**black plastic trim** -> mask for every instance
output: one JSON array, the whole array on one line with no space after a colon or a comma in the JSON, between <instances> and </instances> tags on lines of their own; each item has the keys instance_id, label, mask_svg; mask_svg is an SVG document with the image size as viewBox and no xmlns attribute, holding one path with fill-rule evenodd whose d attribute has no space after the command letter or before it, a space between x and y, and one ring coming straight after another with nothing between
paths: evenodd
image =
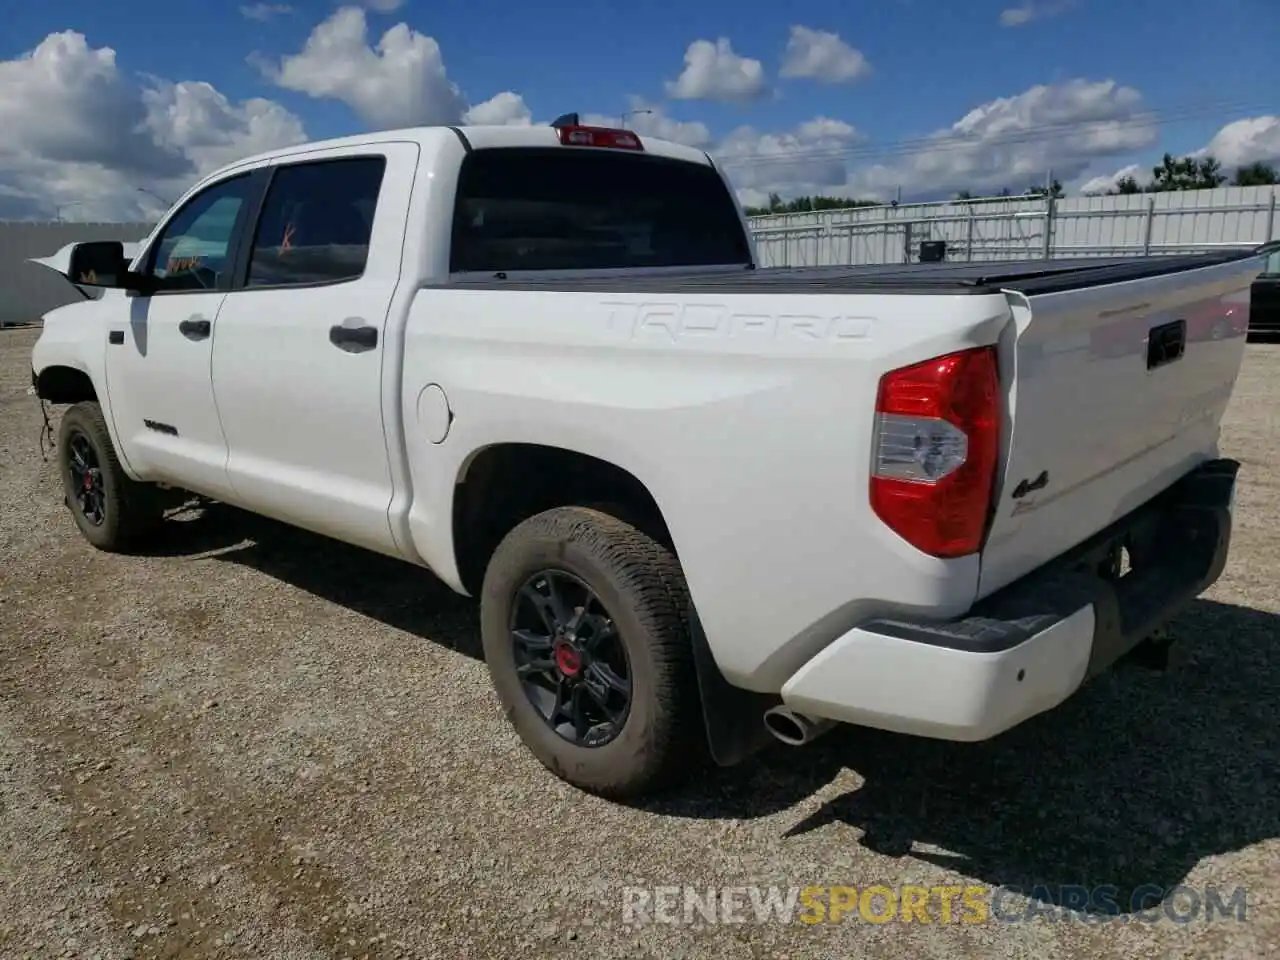
<instances>
[{"instance_id":1,"label":"black plastic trim","mask_svg":"<svg viewBox=\"0 0 1280 960\"><path fill-rule=\"evenodd\" d=\"M423 285L427 288L446 287L469 289L612 293L819 294L843 293L960 294L989 295L1010 289L1032 296L1157 277L1254 258L1259 248L1243 247L1196 254L1101 258L1065 258L1019 262L878 264L828 267L770 267L732 273L700 266L647 276L625 271L599 271L587 277L549 270L545 275L509 279L486 272L453 275L448 281Z\"/></svg>"},{"instance_id":2,"label":"black plastic trim","mask_svg":"<svg viewBox=\"0 0 1280 960\"><path fill-rule=\"evenodd\" d=\"M1255 280L1251 286L1248 325L1248 332L1252 334L1280 334L1280 275L1264 275Z\"/></svg>"},{"instance_id":3,"label":"black plastic trim","mask_svg":"<svg viewBox=\"0 0 1280 960\"><path fill-rule=\"evenodd\" d=\"M1219 578L1226 563L1232 527L1229 505L1240 463L1220 458L1198 466L1163 493L1062 556L976 604L969 614L953 621L937 622L881 619L862 624L861 629L882 635L966 652L997 653L1015 647L1092 603L1096 625L1089 674L1100 672L1166 622ZM1133 571L1119 580L1103 572L1121 545L1129 549Z\"/></svg>"},{"instance_id":4,"label":"black plastic trim","mask_svg":"<svg viewBox=\"0 0 1280 960\"><path fill-rule=\"evenodd\" d=\"M465 152L469 154L474 151L474 147L461 129L451 126L449 128L457 137L463 147Z\"/></svg>"},{"instance_id":5,"label":"black plastic trim","mask_svg":"<svg viewBox=\"0 0 1280 960\"><path fill-rule=\"evenodd\" d=\"M717 665L699 619L695 611L691 617L691 632L694 663L701 701L704 726L709 750L714 762L721 767L735 766L771 744L774 740L763 722L764 711L782 703L780 696L753 692L730 684Z\"/></svg>"}]
</instances>

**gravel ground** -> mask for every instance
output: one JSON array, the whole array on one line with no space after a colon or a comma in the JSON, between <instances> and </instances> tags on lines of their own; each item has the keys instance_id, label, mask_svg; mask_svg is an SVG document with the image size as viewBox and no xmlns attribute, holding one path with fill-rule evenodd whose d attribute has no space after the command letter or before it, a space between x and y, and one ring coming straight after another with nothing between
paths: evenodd
<instances>
[{"instance_id":1,"label":"gravel ground","mask_svg":"<svg viewBox=\"0 0 1280 960\"><path fill-rule=\"evenodd\" d=\"M1273 715L1280 692L1280 444L1280 347L1251 346L1225 430L1225 451L1245 461L1233 556L1224 578L1176 623L1191 658L1169 675L1123 671L1102 678L1060 709L985 745L949 745L843 728L801 752L779 747L738 770L711 773L680 794L634 809L579 795L542 770L505 725L479 659L475 607L411 568L219 507L174 523L162 549L144 558L101 555L81 540L64 510L54 471L38 454L39 406L26 392L33 329L0 334L0 956L321 958L338 956L663 958L998 957L1262 957L1280 949L1280 732ZM874 884L1020 885L1032 895L1006 901L1018 910L1052 897L1031 884L1115 884L1122 906L1138 886L1248 888L1247 920L1080 923L1043 917L1019 923L866 923L623 924L624 886Z\"/></svg>"}]
</instances>

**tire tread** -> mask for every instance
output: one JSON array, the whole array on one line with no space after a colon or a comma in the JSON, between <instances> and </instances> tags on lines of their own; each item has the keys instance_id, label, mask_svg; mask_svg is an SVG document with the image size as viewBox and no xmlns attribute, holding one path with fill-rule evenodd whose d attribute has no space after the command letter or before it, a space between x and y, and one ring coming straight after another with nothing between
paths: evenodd
<instances>
[{"instance_id":1,"label":"tire tread","mask_svg":"<svg viewBox=\"0 0 1280 960\"><path fill-rule=\"evenodd\" d=\"M538 758L560 776L595 794L616 798L639 795L671 786L690 772L705 757L706 747L690 637L691 599L677 558L670 550L630 523L594 507L558 507L535 516L515 527L503 541L490 564L490 571L499 570L531 545L545 542L574 543L600 566L631 603L632 611L643 631L653 669L654 718L640 749L625 762L612 764L592 774L567 775L544 755ZM515 723L514 710L508 705L508 714Z\"/></svg>"}]
</instances>

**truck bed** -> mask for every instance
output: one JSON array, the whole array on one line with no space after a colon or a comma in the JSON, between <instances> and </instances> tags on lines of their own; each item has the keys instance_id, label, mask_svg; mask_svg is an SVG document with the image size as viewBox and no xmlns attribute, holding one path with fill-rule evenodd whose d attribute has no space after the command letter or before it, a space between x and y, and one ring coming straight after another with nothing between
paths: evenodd
<instances>
[{"instance_id":1,"label":"truck bed","mask_svg":"<svg viewBox=\"0 0 1280 960\"><path fill-rule=\"evenodd\" d=\"M645 275L630 271L594 274L590 277L549 272L537 277L526 275L508 279L505 274L455 275L446 285L454 288L582 292L768 294L896 293L911 294L988 294L1009 288L1030 296L1160 276L1259 256L1258 248L1241 246L1194 254L1142 256L1038 259L1019 261L958 262L809 267L784 267L727 271L723 268L676 271Z\"/></svg>"}]
</instances>

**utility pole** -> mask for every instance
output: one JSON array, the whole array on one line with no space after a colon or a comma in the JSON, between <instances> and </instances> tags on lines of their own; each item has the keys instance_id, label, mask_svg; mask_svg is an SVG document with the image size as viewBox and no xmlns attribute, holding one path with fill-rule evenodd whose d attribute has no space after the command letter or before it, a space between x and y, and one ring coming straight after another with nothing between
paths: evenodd
<instances>
[{"instance_id":1,"label":"utility pole","mask_svg":"<svg viewBox=\"0 0 1280 960\"><path fill-rule=\"evenodd\" d=\"M1044 259L1049 259L1052 254L1056 199L1053 187L1053 172L1051 168L1047 171L1045 185L1045 216L1043 246L1042 254Z\"/></svg>"}]
</instances>

